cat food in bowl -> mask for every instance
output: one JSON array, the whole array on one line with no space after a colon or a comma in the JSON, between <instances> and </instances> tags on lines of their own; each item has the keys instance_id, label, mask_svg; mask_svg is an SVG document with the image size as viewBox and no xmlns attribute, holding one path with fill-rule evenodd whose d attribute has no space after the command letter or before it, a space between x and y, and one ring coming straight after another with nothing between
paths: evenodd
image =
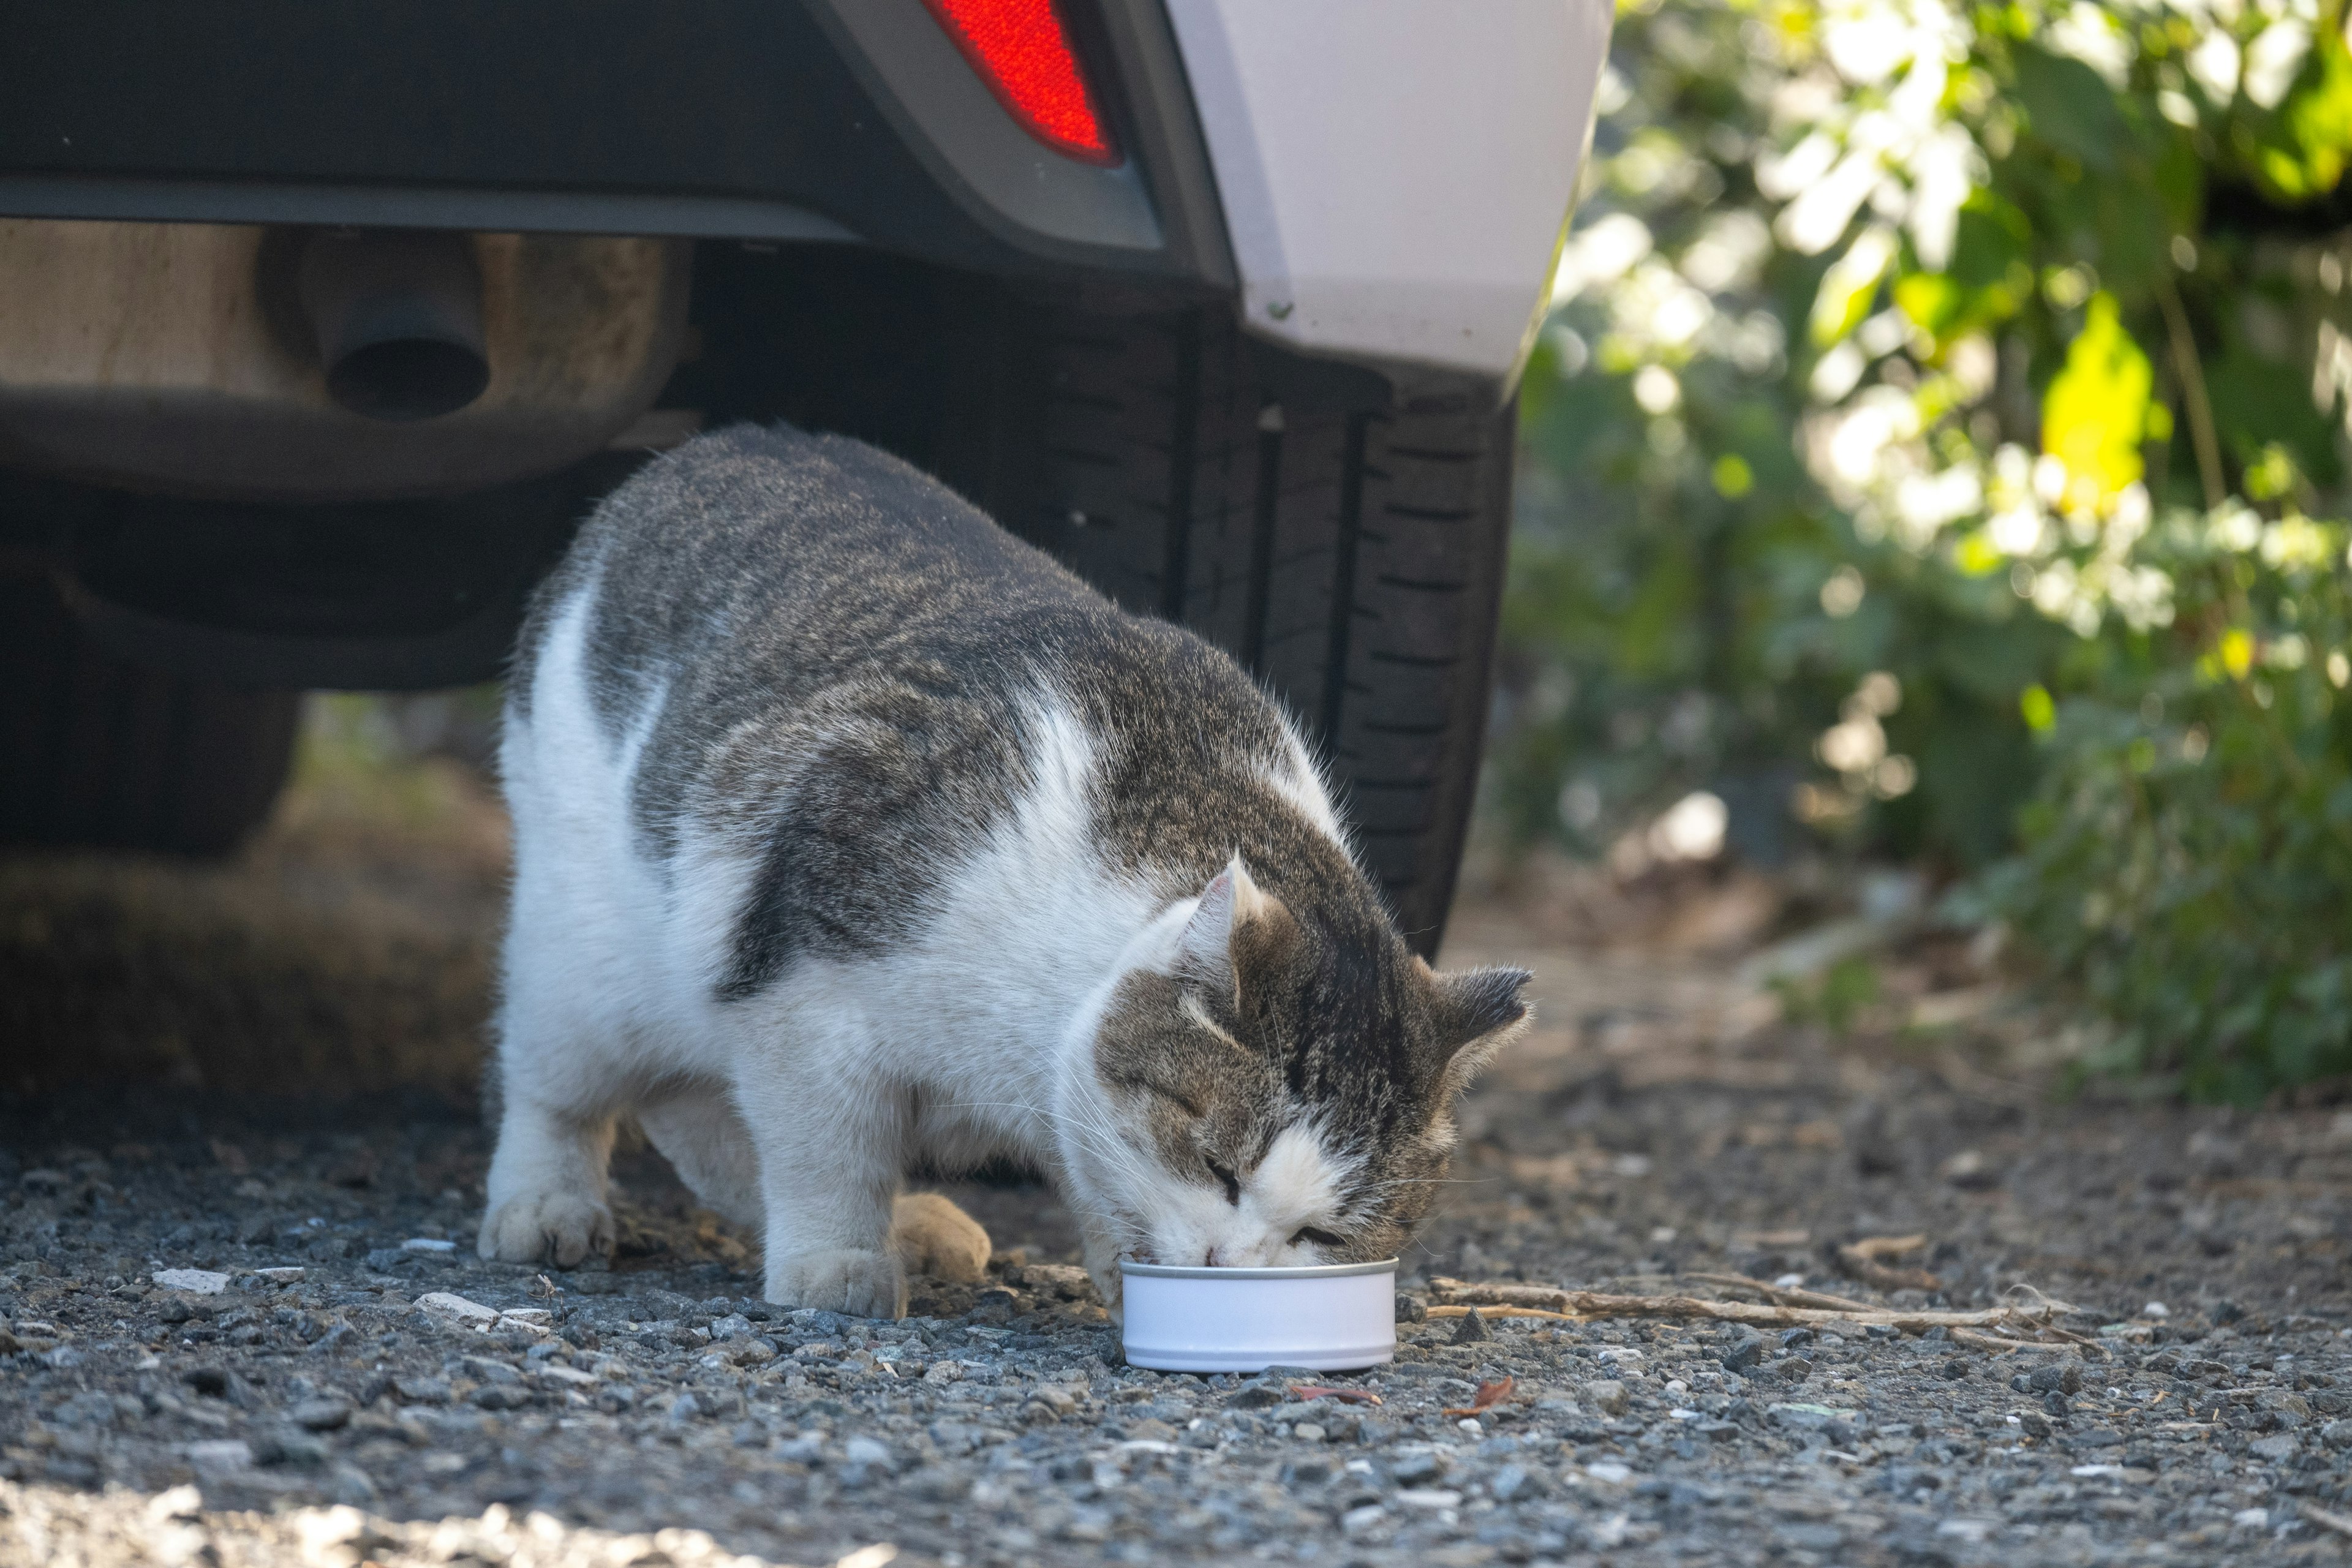
<instances>
[{"instance_id":1,"label":"cat food in bowl","mask_svg":"<svg viewBox=\"0 0 2352 1568\"><path fill-rule=\"evenodd\" d=\"M1129 1364L1161 1371L1255 1373L1277 1364L1327 1371L1354 1370L1393 1360L1396 1258L1375 1262L1295 1268L1222 1268L1122 1263L1125 1355Z\"/></svg>"}]
</instances>

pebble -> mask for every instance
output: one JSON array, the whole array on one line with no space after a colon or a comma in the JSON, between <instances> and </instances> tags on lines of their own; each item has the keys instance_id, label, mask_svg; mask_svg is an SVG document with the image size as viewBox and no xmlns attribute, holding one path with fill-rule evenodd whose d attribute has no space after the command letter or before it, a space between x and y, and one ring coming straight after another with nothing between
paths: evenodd
<instances>
[{"instance_id":1,"label":"pebble","mask_svg":"<svg viewBox=\"0 0 2352 1568\"><path fill-rule=\"evenodd\" d=\"M347 1425L353 1412L351 1403L338 1395L303 1399L289 1409L289 1415L297 1425L313 1431L337 1430Z\"/></svg>"},{"instance_id":2,"label":"pebble","mask_svg":"<svg viewBox=\"0 0 2352 1568\"><path fill-rule=\"evenodd\" d=\"M152 1277L152 1281L159 1288L187 1292L195 1295L217 1295L226 1291L232 1277L223 1272L193 1268L159 1269Z\"/></svg>"},{"instance_id":3,"label":"pebble","mask_svg":"<svg viewBox=\"0 0 2352 1568\"><path fill-rule=\"evenodd\" d=\"M497 1321L500 1314L497 1310L451 1292L435 1291L419 1296L414 1303L418 1310L473 1326L485 1328Z\"/></svg>"},{"instance_id":4,"label":"pebble","mask_svg":"<svg viewBox=\"0 0 2352 1568\"><path fill-rule=\"evenodd\" d=\"M367 1249L364 1238L465 1222L459 1201L371 1211L418 1154L380 1158L376 1185L310 1199L269 1171L273 1222L242 1243L231 1223L170 1239L190 1208L162 1184L106 1210L0 1208L0 1327L19 1347L0 1377L0 1560L29 1503L218 1540L217 1560L260 1568L417 1568L467 1560L515 1568L628 1568L660 1554L677 1568L836 1562L887 1540L906 1561L949 1564L1244 1562L1269 1542L1298 1559L1391 1568L1608 1561L1632 1568L1874 1560L2032 1568L2139 1557L2167 1541L2181 1562L2256 1559L2272 1542L2309 1543L2301 1502L2341 1511L2352 1425L2352 1342L2320 1317L2290 1331L2247 1315L2225 1330L2202 1307L2140 1320L2164 1337L2091 1352L1990 1354L1953 1342L1648 1321L1552 1324L1489 1315L1416 1323L1400 1308L1400 1361L1360 1376L1280 1367L1255 1376L1159 1375L1123 1365L1113 1331L1074 1266L1021 1261L982 1289L915 1284L915 1316L887 1325L760 1303L753 1279L689 1258L708 1242L642 1208L625 1216L624 1237L659 1237L617 1269L561 1274L482 1266L469 1250ZM1515 1396L1478 1418L1444 1415L1503 1376ZM1310 1380L1377 1393L1379 1406L1292 1395ZM173 1286L154 1258L218 1279L216 1290ZM141 1552L161 1568L208 1562L194 1546ZM230 1545L229 1528L284 1544L280 1557ZM2240 1501L2263 1501L2262 1524L2231 1536ZM562 1521L626 1522L646 1536L604 1535ZM131 1549L27 1561L139 1561ZM684 1527L699 1521L719 1539L705 1552ZM189 1495L141 1510L192 1475Z\"/></svg>"}]
</instances>

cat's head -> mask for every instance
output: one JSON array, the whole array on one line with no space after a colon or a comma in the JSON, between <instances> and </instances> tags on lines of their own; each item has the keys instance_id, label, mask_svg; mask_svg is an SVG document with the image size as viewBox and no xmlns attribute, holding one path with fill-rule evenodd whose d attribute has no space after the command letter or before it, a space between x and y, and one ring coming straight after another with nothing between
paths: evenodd
<instances>
[{"instance_id":1,"label":"cat's head","mask_svg":"<svg viewBox=\"0 0 2352 1568\"><path fill-rule=\"evenodd\" d=\"M1294 909L1256 884L1238 856L1196 899L1172 907L1116 983L1094 1034L1088 1107L1064 1120L1063 1144L1078 1199L1137 1261L1198 1266L1293 1266L1394 1257L1426 1213L1456 1141L1452 1103L1469 1079L1526 1021L1525 971L1506 968L1439 974L1412 954L1366 899L1336 900L1333 910Z\"/></svg>"}]
</instances>

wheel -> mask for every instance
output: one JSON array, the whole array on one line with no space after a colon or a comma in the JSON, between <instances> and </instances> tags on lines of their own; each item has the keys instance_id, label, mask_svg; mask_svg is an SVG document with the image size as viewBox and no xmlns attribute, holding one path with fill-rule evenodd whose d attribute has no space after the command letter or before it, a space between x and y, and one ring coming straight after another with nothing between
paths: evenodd
<instances>
[{"instance_id":1,"label":"wheel","mask_svg":"<svg viewBox=\"0 0 2352 1568\"><path fill-rule=\"evenodd\" d=\"M1232 652L1285 701L1322 749L1368 869L1379 879L1414 948L1434 952L1454 887L1479 763L1507 537L1513 415L1443 398L1381 412L1286 396L1271 383L1269 357L1242 338L1223 307L1119 318L1030 307L1000 312L987 339L957 357L970 379L934 466L1014 531L1046 548L1127 607L1184 623Z\"/></svg>"},{"instance_id":2,"label":"wheel","mask_svg":"<svg viewBox=\"0 0 2352 1568\"><path fill-rule=\"evenodd\" d=\"M234 847L265 818L289 772L296 728L298 693L243 691L179 678L117 658L91 645L45 576L0 574L0 842L134 848L213 856Z\"/></svg>"}]
</instances>

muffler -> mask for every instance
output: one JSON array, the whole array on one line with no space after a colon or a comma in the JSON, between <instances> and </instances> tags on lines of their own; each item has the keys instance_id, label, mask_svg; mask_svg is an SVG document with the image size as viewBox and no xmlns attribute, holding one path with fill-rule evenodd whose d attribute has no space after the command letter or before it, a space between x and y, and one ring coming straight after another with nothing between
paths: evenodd
<instances>
[{"instance_id":1,"label":"muffler","mask_svg":"<svg viewBox=\"0 0 2352 1568\"><path fill-rule=\"evenodd\" d=\"M482 281L471 237L460 233L391 230L320 230L307 237L296 264L297 296L315 342L330 395L343 408L368 418L404 423L429 419L462 409L479 397L490 379L483 320Z\"/></svg>"}]
</instances>

